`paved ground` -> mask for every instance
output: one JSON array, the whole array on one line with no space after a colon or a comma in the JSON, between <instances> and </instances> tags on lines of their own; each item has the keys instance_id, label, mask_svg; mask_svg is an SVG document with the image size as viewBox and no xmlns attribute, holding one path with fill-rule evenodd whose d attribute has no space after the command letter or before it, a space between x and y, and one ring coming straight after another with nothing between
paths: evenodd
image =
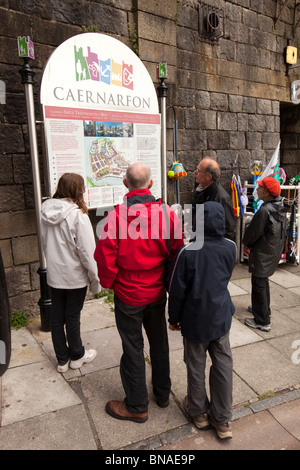
<instances>
[{"instance_id":1,"label":"paved ground","mask_svg":"<svg viewBox=\"0 0 300 470\"><path fill-rule=\"evenodd\" d=\"M249 314L246 309L250 302L250 279L246 265L240 265L236 267L230 283L230 290L236 309L231 331L231 343L234 361L233 424L233 439L225 442L219 441L214 430L200 431L195 428L185 415L181 407L182 401L186 394L186 374L180 333L169 331L171 365L172 393L170 406L165 409L159 408L153 399L150 383L151 379L148 345L145 339L145 355L150 402L148 422L141 424L117 420L105 413L105 403L110 399L123 399L124 395L119 374L119 364L121 353L121 343L116 327L112 306L103 299L86 301L82 315L82 337L86 348L94 347L98 350L97 358L77 371L68 371L65 375L57 374L50 333L41 332L39 317L34 318L27 327L12 332L12 355L9 367L0 379L0 450L20 449L67 450L122 450L122 455L132 449L163 451L186 451L227 449L258 450L300 449L300 266L283 265L279 266L271 280L272 323L270 333L250 329L242 323Z\"/></svg>"}]
</instances>

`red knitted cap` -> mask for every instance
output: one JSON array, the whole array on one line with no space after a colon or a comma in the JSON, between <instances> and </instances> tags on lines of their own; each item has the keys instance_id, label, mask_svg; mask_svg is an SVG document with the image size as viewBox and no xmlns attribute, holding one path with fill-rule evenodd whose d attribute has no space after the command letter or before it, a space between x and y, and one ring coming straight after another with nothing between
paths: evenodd
<instances>
[{"instance_id":1,"label":"red knitted cap","mask_svg":"<svg viewBox=\"0 0 300 470\"><path fill-rule=\"evenodd\" d=\"M281 191L281 188L279 183L276 179L271 176L269 176L262 179L263 180L258 180L257 183L261 186L265 188L272 196L276 196L280 195Z\"/></svg>"}]
</instances>

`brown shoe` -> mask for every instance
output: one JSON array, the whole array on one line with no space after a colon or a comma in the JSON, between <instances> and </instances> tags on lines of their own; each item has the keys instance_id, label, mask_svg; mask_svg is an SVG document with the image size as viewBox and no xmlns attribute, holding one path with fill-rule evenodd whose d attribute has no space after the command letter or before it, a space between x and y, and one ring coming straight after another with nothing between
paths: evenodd
<instances>
[{"instance_id":1,"label":"brown shoe","mask_svg":"<svg viewBox=\"0 0 300 470\"><path fill-rule=\"evenodd\" d=\"M212 427L214 427L216 431L219 438L224 440L231 439L232 439L232 432L231 423L229 422L222 424L215 422L210 416L210 420L209 420Z\"/></svg>"},{"instance_id":2,"label":"brown shoe","mask_svg":"<svg viewBox=\"0 0 300 470\"><path fill-rule=\"evenodd\" d=\"M130 420L139 423L144 423L148 418L148 412L140 413L133 413L128 410L126 405L124 401L118 401L110 400L106 405L106 411L112 416L117 419L124 420Z\"/></svg>"},{"instance_id":3,"label":"brown shoe","mask_svg":"<svg viewBox=\"0 0 300 470\"><path fill-rule=\"evenodd\" d=\"M192 420L197 428L204 431L204 430L208 430L210 427L208 413L205 413L199 414L195 416L190 415L188 407L188 397L186 396L183 402L183 408L186 413Z\"/></svg>"}]
</instances>

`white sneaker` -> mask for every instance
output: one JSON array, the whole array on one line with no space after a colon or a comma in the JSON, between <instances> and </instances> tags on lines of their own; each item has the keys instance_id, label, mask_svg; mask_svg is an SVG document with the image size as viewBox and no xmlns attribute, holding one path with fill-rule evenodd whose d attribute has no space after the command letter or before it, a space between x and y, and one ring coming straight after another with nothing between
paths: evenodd
<instances>
[{"instance_id":1,"label":"white sneaker","mask_svg":"<svg viewBox=\"0 0 300 470\"><path fill-rule=\"evenodd\" d=\"M67 372L69 367L69 362L71 361L67 361L67 363L63 365L59 365L57 366L57 370L58 372L63 373Z\"/></svg>"},{"instance_id":2,"label":"white sneaker","mask_svg":"<svg viewBox=\"0 0 300 470\"><path fill-rule=\"evenodd\" d=\"M88 363L94 360L97 354L97 352L95 349L86 350L84 356L80 359L73 361L71 359L70 364L70 368L73 369L77 369L81 367L82 367L83 364Z\"/></svg>"}]
</instances>

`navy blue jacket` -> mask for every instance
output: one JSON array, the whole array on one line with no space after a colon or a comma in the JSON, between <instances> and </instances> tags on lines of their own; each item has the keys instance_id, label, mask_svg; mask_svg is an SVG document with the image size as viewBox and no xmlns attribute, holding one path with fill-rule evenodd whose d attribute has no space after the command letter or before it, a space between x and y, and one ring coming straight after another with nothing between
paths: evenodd
<instances>
[{"instance_id":1,"label":"navy blue jacket","mask_svg":"<svg viewBox=\"0 0 300 470\"><path fill-rule=\"evenodd\" d=\"M168 307L170 325L181 321L181 334L191 342L199 343L208 342L223 336L230 330L233 315L235 311L228 289L228 284L236 263L236 246L234 242L225 238L225 213L221 203L210 201L204 204L204 244L201 235L201 226L196 230L197 235L195 240L184 247L179 251L174 261L170 282Z\"/></svg>"}]
</instances>

